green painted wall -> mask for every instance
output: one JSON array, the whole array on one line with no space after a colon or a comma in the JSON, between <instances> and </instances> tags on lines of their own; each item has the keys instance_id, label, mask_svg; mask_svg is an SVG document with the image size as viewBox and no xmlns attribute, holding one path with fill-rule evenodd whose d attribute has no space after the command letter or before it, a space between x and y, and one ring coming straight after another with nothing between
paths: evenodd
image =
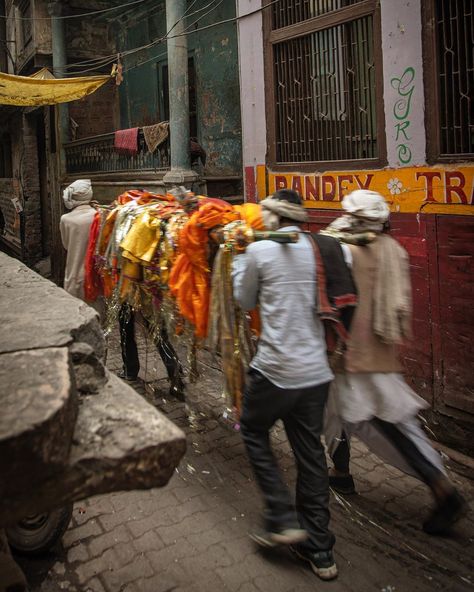
<instances>
[{"instance_id":1,"label":"green painted wall","mask_svg":"<svg viewBox=\"0 0 474 592\"><path fill-rule=\"evenodd\" d=\"M241 175L241 133L236 22L218 25L200 32L194 32L187 36L189 53L194 58L196 82L197 129L198 138L207 153L207 161L204 173L208 175ZM166 43L160 43L154 47L124 58L124 69L131 68L124 75L124 82L120 88L121 128L153 124L164 119L163 106L161 66L166 63ZM166 18L164 4L155 2L145 4L146 10L129 12L117 27L118 48L122 51L145 44L166 34ZM190 7L190 13L204 9L188 18L187 25L199 20L189 31L235 16L235 3L227 0L209 7L209 0L199 0Z\"/></svg>"}]
</instances>

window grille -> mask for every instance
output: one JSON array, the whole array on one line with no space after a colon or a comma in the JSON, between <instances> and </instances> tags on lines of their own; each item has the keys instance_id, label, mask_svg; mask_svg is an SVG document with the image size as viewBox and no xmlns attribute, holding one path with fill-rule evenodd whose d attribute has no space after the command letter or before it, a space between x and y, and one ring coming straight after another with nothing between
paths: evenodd
<instances>
[{"instance_id":1,"label":"window grille","mask_svg":"<svg viewBox=\"0 0 474 592\"><path fill-rule=\"evenodd\" d=\"M439 105L440 155L461 155L474 153L474 55L473 51L474 35L474 12L472 0L437 0L435 8L437 47L437 64L439 87Z\"/></svg>"},{"instance_id":2,"label":"window grille","mask_svg":"<svg viewBox=\"0 0 474 592\"><path fill-rule=\"evenodd\" d=\"M375 44L378 37L374 29L375 3L367 0L282 0L273 6L267 22L271 30L267 37L271 62L267 56L267 68L272 68L268 79L272 87L269 126L273 126L269 135L273 144L270 148L273 161L286 164L323 162L374 161L380 158L377 119L377 62L375 52Z\"/></svg>"},{"instance_id":3,"label":"window grille","mask_svg":"<svg viewBox=\"0 0 474 592\"><path fill-rule=\"evenodd\" d=\"M327 13L341 8L355 4L362 0L281 0L273 5L272 16L272 28L277 29L295 24Z\"/></svg>"}]
</instances>

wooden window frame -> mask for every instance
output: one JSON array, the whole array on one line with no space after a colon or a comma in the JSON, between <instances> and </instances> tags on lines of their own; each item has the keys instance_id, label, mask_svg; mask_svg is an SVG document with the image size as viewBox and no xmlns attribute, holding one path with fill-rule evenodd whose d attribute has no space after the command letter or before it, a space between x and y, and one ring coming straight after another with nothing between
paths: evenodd
<instances>
[{"instance_id":1,"label":"wooden window frame","mask_svg":"<svg viewBox=\"0 0 474 592\"><path fill-rule=\"evenodd\" d=\"M457 163L461 161L474 161L474 154L455 154L445 155L441 153L441 130L440 107L440 86L437 59L437 42L436 23L435 0L422 0L421 6L422 10L422 49L425 102L426 155L427 164L442 164Z\"/></svg>"},{"instance_id":2,"label":"wooden window frame","mask_svg":"<svg viewBox=\"0 0 474 592\"><path fill-rule=\"evenodd\" d=\"M272 16L270 8L263 10L264 72L265 92L265 104L267 127L267 167L284 172L300 171L304 172L334 170L354 170L380 168L387 164L385 118L383 95L383 73L381 27L380 0L362 0L364 1L282 28L272 30ZM276 161L276 128L277 130L273 47L276 43L300 37L363 17L373 15L375 78L375 105L377 128L376 138L378 154L377 158L365 159L338 160L302 162L289 163ZM273 0L263 0L263 6L269 6Z\"/></svg>"}]
</instances>

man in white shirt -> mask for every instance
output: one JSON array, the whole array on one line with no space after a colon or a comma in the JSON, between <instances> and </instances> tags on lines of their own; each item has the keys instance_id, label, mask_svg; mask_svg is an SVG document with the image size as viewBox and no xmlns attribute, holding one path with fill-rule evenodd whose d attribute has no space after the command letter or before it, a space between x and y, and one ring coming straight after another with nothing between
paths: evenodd
<instances>
[{"instance_id":1,"label":"man in white shirt","mask_svg":"<svg viewBox=\"0 0 474 592\"><path fill-rule=\"evenodd\" d=\"M95 214L95 209L90 205L93 195L91 180L76 180L63 191L63 199L67 209L72 211L63 215L60 220L60 231L63 245L67 252L64 285L64 289L73 296L84 299L84 265L89 237L90 228Z\"/></svg>"},{"instance_id":2,"label":"man in white shirt","mask_svg":"<svg viewBox=\"0 0 474 592\"><path fill-rule=\"evenodd\" d=\"M303 232L298 243L282 244L268 240L250 244L244 253L234 258L233 275L234 296L244 310L250 310L259 304L262 328L257 352L251 363L242 407L241 431L256 478L265 499L265 531L251 536L257 543L269 547L288 543L298 555L309 562L319 578L330 580L338 575L332 552L335 538L329 528L329 493L327 468L324 450L320 438L323 427L323 416L332 374L327 361L324 329L317 313L316 261L310 240ZM302 230L297 224L306 221L307 216L298 193L290 190L281 190L260 203L265 217L273 218L274 227L286 232ZM282 420L297 462L296 511L289 492L282 479L270 446L269 431L278 419Z\"/></svg>"}]
</instances>

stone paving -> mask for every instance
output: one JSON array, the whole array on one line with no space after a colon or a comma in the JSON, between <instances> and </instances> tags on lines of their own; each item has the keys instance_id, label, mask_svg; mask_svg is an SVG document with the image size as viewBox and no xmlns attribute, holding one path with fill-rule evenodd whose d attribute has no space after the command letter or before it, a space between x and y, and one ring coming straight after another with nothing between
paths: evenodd
<instances>
[{"instance_id":1,"label":"stone paving","mask_svg":"<svg viewBox=\"0 0 474 592\"><path fill-rule=\"evenodd\" d=\"M189 385L187 404L169 398L165 373L150 341L141 337L142 378L133 386L188 434L188 452L167 488L105 495L76 504L73 520L60 546L44 558L20 560L33 592L281 592L305 592L328 589L332 592L462 592L474 589L473 510L458 524L450 537L428 537L420 529L431 503L430 495L419 482L382 463L359 443L353 445L353 471L358 491L356 496L331 496L332 527L337 537L335 552L340 574L336 582L322 583L305 565L293 559L287 550L262 552L248 539L247 532L258 525L261 502L236 425L226 410L226 402L221 396L221 377L212 360L205 357L200 365L201 377L195 385ZM277 428L273 436L275 452L288 483L294 484L295 474L294 463L282 428ZM110 338L107 364L111 371L118 371L121 365L117 334ZM474 484L454 473L451 477L467 498L473 500Z\"/></svg>"}]
</instances>

